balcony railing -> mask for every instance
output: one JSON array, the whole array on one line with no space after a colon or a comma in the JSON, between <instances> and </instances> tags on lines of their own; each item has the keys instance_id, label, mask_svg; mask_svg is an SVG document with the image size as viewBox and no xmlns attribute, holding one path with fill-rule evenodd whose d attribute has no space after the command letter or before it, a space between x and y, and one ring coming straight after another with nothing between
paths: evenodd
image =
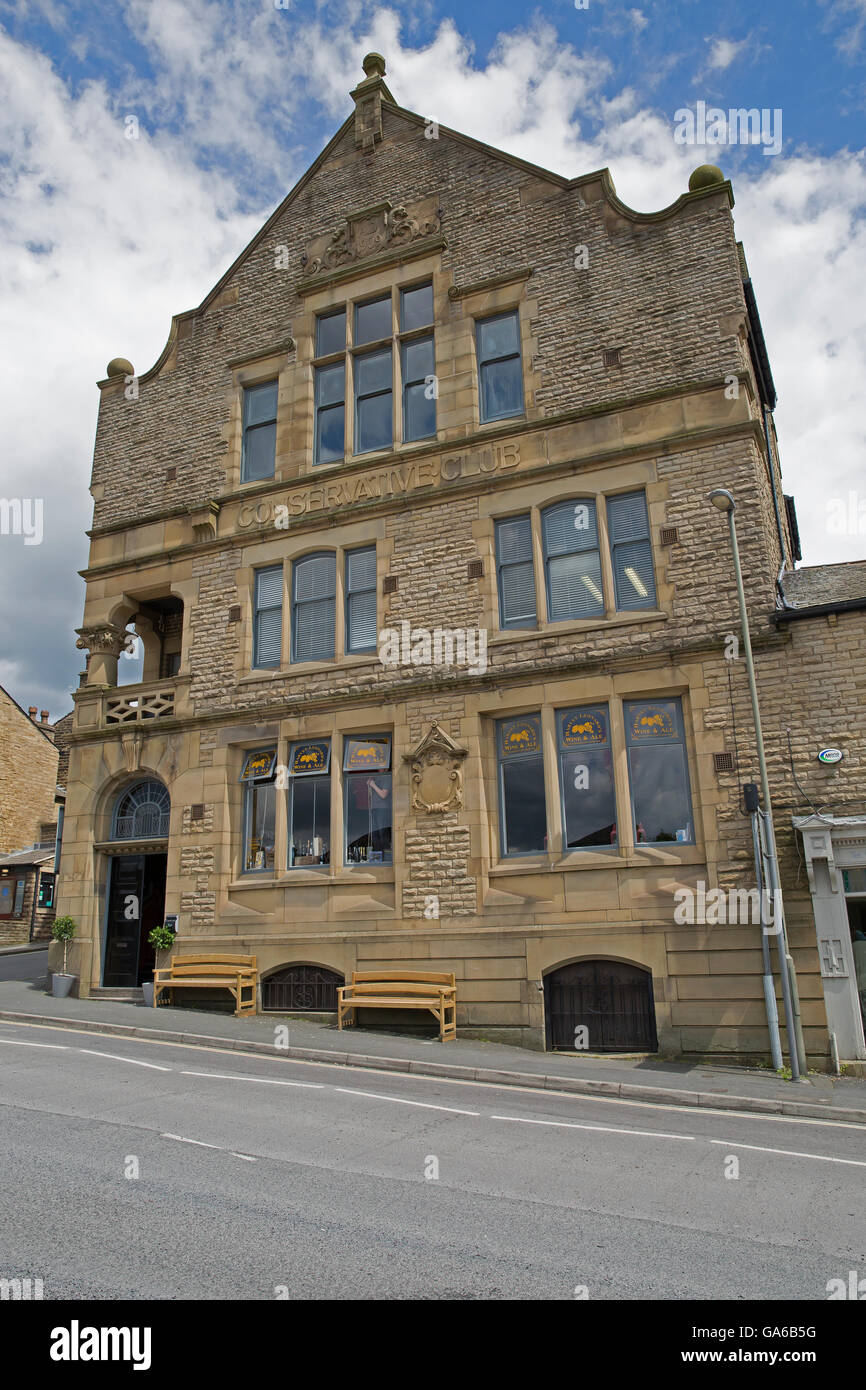
<instances>
[{"instance_id":1,"label":"balcony railing","mask_svg":"<svg viewBox=\"0 0 866 1390\"><path fill-rule=\"evenodd\" d=\"M124 725L172 716L175 711L175 691L173 686L161 686L148 692L140 692L133 696L115 696L107 697L105 703L105 724L110 725Z\"/></svg>"}]
</instances>

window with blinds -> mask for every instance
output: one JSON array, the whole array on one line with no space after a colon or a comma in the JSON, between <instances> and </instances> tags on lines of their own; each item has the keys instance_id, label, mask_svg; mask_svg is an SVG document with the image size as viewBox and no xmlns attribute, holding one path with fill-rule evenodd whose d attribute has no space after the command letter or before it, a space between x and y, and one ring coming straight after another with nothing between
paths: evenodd
<instances>
[{"instance_id":1,"label":"window with blinds","mask_svg":"<svg viewBox=\"0 0 866 1390\"><path fill-rule=\"evenodd\" d=\"M542 514L542 538L545 562L548 614L549 621L587 618L603 614L605 610L595 502L589 499L572 499L547 508Z\"/></svg>"},{"instance_id":2,"label":"window with blinds","mask_svg":"<svg viewBox=\"0 0 866 1390\"><path fill-rule=\"evenodd\" d=\"M253 668L279 667L281 661L282 645L283 569L281 565L258 570L255 575L254 594L253 657Z\"/></svg>"},{"instance_id":3,"label":"window with blinds","mask_svg":"<svg viewBox=\"0 0 866 1390\"><path fill-rule=\"evenodd\" d=\"M293 564L292 638L292 662L302 662L334 659L335 649L336 556L334 551L307 556Z\"/></svg>"},{"instance_id":4,"label":"window with blinds","mask_svg":"<svg viewBox=\"0 0 866 1390\"><path fill-rule=\"evenodd\" d=\"M346 651L351 654L376 650L377 643L376 547L372 546L348 552L346 556Z\"/></svg>"},{"instance_id":5,"label":"window with blinds","mask_svg":"<svg viewBox=\"0 0 866 1390\"><path fill-rule=\"evenodd\" d=\"M606 505L614 580L616 605L618 611L656 607L656 595L646 499L643 490L608 498Z\"/></svg>"},{"instance_id":6,"label":"window with blinds","mask_svg":"<svg viewBox=\"0 0 866 1390\"><path fill-rule=\"evenodd\" d=\"M501 628L535 626L537 621L531 525L530 514L498 520L495 525L500 621Z\"/></svg>"}]
</instances>

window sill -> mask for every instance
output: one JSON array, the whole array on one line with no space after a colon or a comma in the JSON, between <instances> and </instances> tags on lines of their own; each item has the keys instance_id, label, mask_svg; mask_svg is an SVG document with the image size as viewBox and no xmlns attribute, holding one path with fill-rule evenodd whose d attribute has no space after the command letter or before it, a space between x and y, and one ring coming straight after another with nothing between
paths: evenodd
<instances>
[{"instance_id":1,"label":"window sill","mask_svg":"<svg viewBox=\"0 0 866 1390\"><path fill-rule=\"evenodd\" d=\"M656 846L640 846L568 852L565 856L545 855L530 855L502 860L489 867L488 874L490 878L540 872L576 872L599 868L626 869L653 866L693 864L706 864L706 853L700 845L681 844L667 848Z\"/></svg>"},{"instance_id":2,"label":"window sill","mask_svg":"<svg viewBox=\"0 0 866 1390\"><path fill-rule=\"evenodd\" d=\"M595 618L558 622L545 622L532 627L501 629L487 640L489 646L506 644L515 640L546 638L575 633L583 633L652 621L667 622L670 616L664 611L648 609L600 616Z\"/></svg>"},{"instance_id":3,"label":"window sill","mask_svg":"<svg viewBox=\"0 0 866 1390\"><path fill-rule=\"evenodd\" d=\"M238 678L236 682L237 687L260 683L277 678L284 678L290 675L306 675L330 671L335 668L360 667L379 663L376 651L366 653L348 654L320 662L302 662L254 671Z\"/></svg>"},{"instance_id":4,"label":"window sill","mask_svg":"<svg viewBox=\"0 0 866 1390\"><path fill-rule=\"evenodd\" d=\"M337 884L342 884L364 882L374 882L393 883L395 879L394 864L376 866L359 864L349 867L344 865L335 871L332 881Z\"/></svg>"},{"instance_id":5,"label":"window sill","mask_svg":"<svg viewBox=\"0 0 866 1390\"><path fill-rule=\"evenodd\" d=\"M364 883L394 883L394 865L364 866L360 864L351 868L336 868L332 871L327 865L319 869L309 868L272 872L250 873L229 883L227 891L231 893L264 888L282 889L294 887L327 886Z\"/></svg>"}]
</instances>

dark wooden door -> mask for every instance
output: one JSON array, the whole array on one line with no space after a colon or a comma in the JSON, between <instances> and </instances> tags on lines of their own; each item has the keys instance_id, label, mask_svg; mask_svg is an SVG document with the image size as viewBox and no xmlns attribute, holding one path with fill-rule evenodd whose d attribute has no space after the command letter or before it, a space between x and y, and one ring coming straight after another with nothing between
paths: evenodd
<instances>
[{"instance_id":1,"label":"dark wooden door","mask_svg":"<svg viewBox=\"0 0 866 1390\"><path fill-rule=\"evenodd\" d=\"M545 978L545 1003L547 1047L553 1050L575 1050L577 1028L586 1027L586 1050L590 1052L653 1052L658 1050L651 972L627 963L603 960L573 962L549 973Z\"/></svg>"},{"instance_id":2,"label":"dark wooden door","mask_svg":"<svg viewBox=\"0 0 866 1390\"><path fill-rule=\"evenodd\" d=\"M145 857L141 855L124 855L111 859L105 959L102 984L107 987L135 987L138 983L138 966L140 949L141 907Z\"/></svg>"},{"instance_id":3,"label":"dark wooden door","mask_svg":"<svg viewBox=\"0 0 866 1390\"><path fill-rule=\"evenodd\" d=\"M105 957L102 984L107 987L134 988L153 974L154 953L147 941L149 931L164 921L166 866L166 854L116 856L111 862Z\"/></svg>"}]
</instances>

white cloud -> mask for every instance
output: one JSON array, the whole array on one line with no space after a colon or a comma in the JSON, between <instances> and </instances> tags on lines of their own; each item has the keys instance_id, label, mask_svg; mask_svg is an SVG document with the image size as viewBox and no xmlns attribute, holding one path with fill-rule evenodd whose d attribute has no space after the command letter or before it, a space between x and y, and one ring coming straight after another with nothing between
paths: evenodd
<instances>
[{"instance_id":1,"label":"white cloud","mask_svg":"<svg viewBox=\"0 0 866 1390\"><path fill-rule=\"evenodd\" d=\"M736 41L720 37L716 37L706 41L710 43L710 51L707 61L707 66L713 70L726 70L748 46L749 40L745 39Z\"/></svg>"},{"instance_id":2,"label":"white cloud","mask_svg":"<svg viewBox=\"0 0 866 1390\"><path fill-rule=\"evenodd\" d=\"M402 105L570 177L609 165L621 199L641 211L655 211L676 199L707 152L673 145L672 114L651 107L644 86L611 87L612 68L602 57L562 44L543 22L502 36L482 64L453 20L444 20L425 47L413 47L395 10L347 8L345 23L326 23L259 4L126 0L126 14L155 71L152 84L131 73L120 96L93 82L73 91L43 56L0 31L0 144L9 159L0 165L0 291L4 306L0 337L8 399L0 494L45 497L45 541L27 548L20 537L0 537L0 673L20 702L62 713L63 696L81 665L72 630L81 622L81 591L70 579L86 561L87 493L97 401L94 384L111 356L128 356L140 371L153 364L164 343L172 314L198 303L309 161L296 153L311 118L327 113L325 139L350 112L349 91L361 79L359 56L372 48L387 55L389 86ZM863 479L862 381L866 378L866 344L856 288L866 280L866 173L862 156L848 151L821 158L797 152L758 162L741 150L713 152L734 180L736 231L745 242L780 397L778 416L786 489L798 495L806 563L858 558L866 551L866 537L829 537L824 507L830 489L842 496ZM124 139L124 115L140 115L140 140Z\"/></svg>"},{"instance_id":3,"label":"white cloud","mask_svg":"<svg viewBox=\"0 0 866 1390\"><path fill-rule=\"evenodd\" d=\"M839 50L852 60L858 57L863 48L864 34L866 34L866 0L829 0L828 18L831 28L842 29L836 42ZM828 0L821 0L821 5L828 6Z\"/></svg>"}]
</instances>

